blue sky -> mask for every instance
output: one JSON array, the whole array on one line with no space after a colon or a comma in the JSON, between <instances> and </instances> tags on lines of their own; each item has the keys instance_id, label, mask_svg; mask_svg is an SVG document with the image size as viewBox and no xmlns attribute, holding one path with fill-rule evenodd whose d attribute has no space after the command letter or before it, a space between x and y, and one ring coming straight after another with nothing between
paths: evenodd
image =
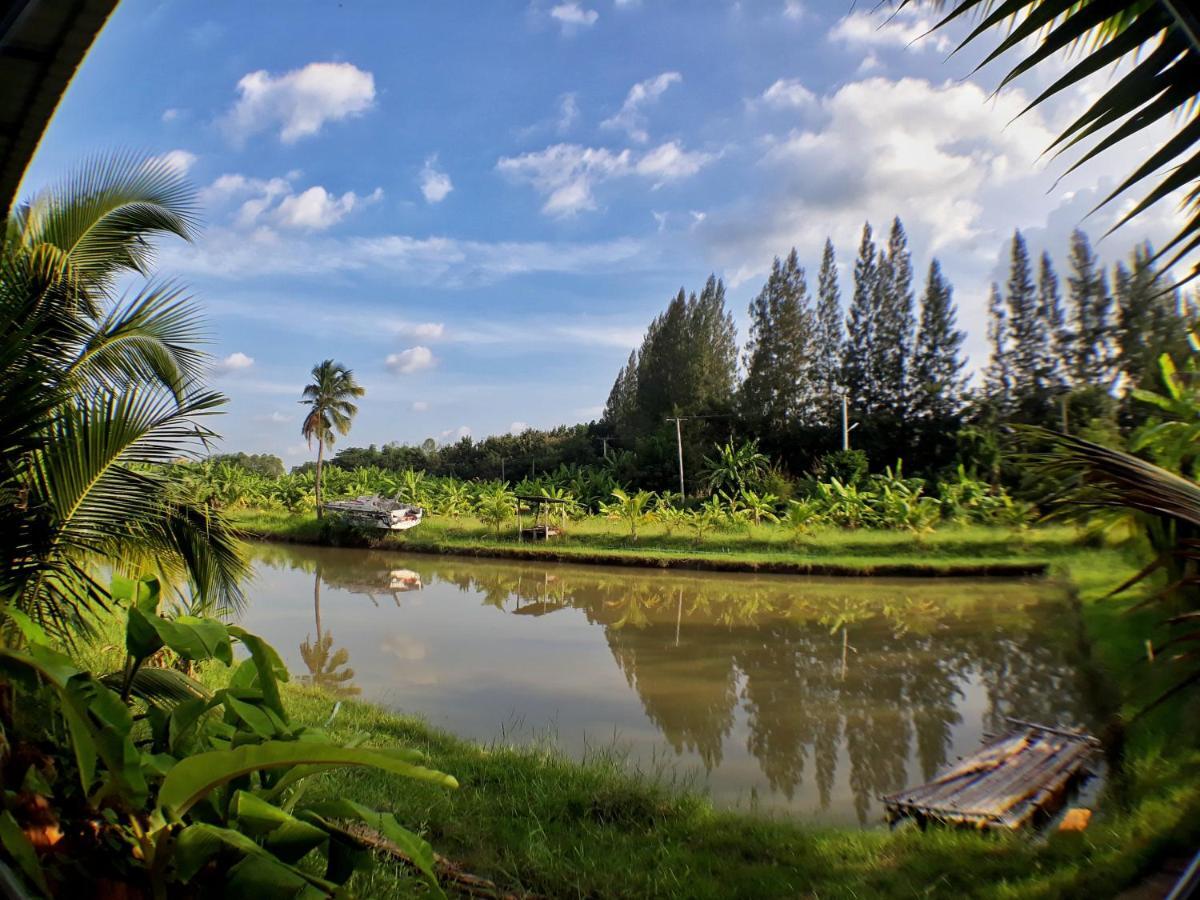
<instances>
[{"instance_id":1,"label":"blue sky","mask_svg":"<svg viewBox=\"0 0 1200 900\"><path fill-rule=\"evenodd\" d=\"M918 10L885 24L870 5L839 0L713 2L658 0L550 0L530 3L206 2L124 0L98 39L48 130L22 190L35 190L91 153L123 148L170 156L200 191L205 229L195 246L165 246L160 269L188 284L209 312L216 384L232 399L221 427L226 449L277 453L294 465L310 455L299 437L299 392L313 363L330 356L352 367L368 392L346 446L494 433L597 418L615 374L649 320L681 285L698 289L710 271L725 278L739 323L772 258L796 245L813 281L824 237L832 235L843 267L843 292L864 218L883 229L896 213L907 225L920 272L935 253L953 282L974 361L983 362L986 286L998 273L1013 227L1061 258L1068 233L1145 146L1130 146L1054 186L1065 166L1036 159L1058 128L1103 84L1102 76L1043 110L1008 124L1040 82L1029 82L989 100L999 69L970 74L977 51L947 60L948 34L913 41L929 24ZM1176 220L1166 208L1100 245L1113 259L1142 237L1162 240ZM1098 236L1112 218L1107 212L1085 223Z\"/></svg>"}]
</instances>

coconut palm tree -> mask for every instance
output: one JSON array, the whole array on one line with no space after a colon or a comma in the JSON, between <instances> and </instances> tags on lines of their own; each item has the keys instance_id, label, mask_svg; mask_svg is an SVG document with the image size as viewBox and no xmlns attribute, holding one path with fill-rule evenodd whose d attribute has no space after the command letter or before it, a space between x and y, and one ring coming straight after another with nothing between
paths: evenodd
<instances>
[{"instance_id":1,"label":"coconut palm tree","mask_svg":"<svg viewBox=\"0 0 1200 900\"><path fill-rule=\"evenodd\" d=\"M1089 146L1068 171L1124 141L1138 138L1155 123L1174 121L1178 128L1098 205L1103 206L1154 176L1159 182L1121 217L1118 226L1155 204L1181 192L1186 221L1178 233L1159 252L1168 267L1200 247L1200 120L1196 116L1200 94L1200 14L1192 0L934 0L933 5L949 9L935 29L972 14L980 20L956 49L981 40L993 30L1003 36L979 66L1012 51L1019 57L1003 79L1002 86L1040 65L1056 67L1067 52L1080 50L1064 71L1028 105L1031 109L1119 60L1128 59L1123 71L1112 77L1090 106L1064 129L1050 149L1057 152ZM896 0L898 9L924 0ZM1189 277L1200 276L1198 264Z\"/></svg>"},{"instance_id":2,"label":"coconut palm tree","mask_svg":"<svg viewBox=\"0 0 1200 900\"><path fill-rule=\"evenodd\" d=\"M350 400L365 395L365 390L355 382L352 371L340 363L327 359L313 367L311 374L314 381L304 388L301 404L311 407L303 422L301 432L311 447L314 438L318 445L315 488L318 519L322 514L322 472L324 449L334 444L337 434L347 435L358 407Z\"/></svg>"},{"instance_id":3,"label":"coconut palm tree","mask_svg":"<svg viewBox=\"0 0 1200 900\"><path fill-rule=\"evenodd\" d=\"M151 271L155 238L166 235L190 239L194 231L193 194L169 165L129 155L92 159L75 174L22 204L6 223L0 255L0 453L0 609L17 609L67 638L86 627L85 612L107 603L108 591L92 575L96 560L155 570L190 585L193 603L229 607L241 602L240 581L246 570L236 538L218 513L192 502L170 463L206 448L214 433L203 423L226 399L202 385L208 359L197 345L202 332L197 310L177 286L149 282L129 300L114 295L116 281Z\"/></svg>"}]
</instances>

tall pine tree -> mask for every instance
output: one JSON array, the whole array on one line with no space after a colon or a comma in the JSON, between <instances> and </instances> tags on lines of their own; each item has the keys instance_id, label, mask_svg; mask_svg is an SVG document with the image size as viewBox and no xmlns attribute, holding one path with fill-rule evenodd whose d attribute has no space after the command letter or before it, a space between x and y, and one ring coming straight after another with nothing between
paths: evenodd
<instances>
[{"instance_id":1,"label":"tall pine tree","mask_svg":"<svg viewBox=\"0 0 1200 900\"><path fill-rule=\"evenodd\" d=\"M1011 378L1012 399L1028 417L1038 418L1044 410L1051 392L1047 379L1051 349L1050 337L1046 329L1045 317L1040 307L1038 291L1033 281L1027 245L1020 231L1015 231L1011 246L1010 269L1006 295L1007 317L1007 348Z\"/></svg>"},{"instance_id":2,"label":"tall pine tree","mask_svg":"<svg viewBox=\"0 0 1200 900\"><path fill-rule=\"evenodd\" d=\"M897 216L891 226L885 260L877 267L875 323L875 341L872 350L873 362L871 366L873 390L868 391L868 406L876 415L883 414L903 422L909 418L911 366L915 326L912 264L905 231Z\"/></svg>"},{"instance_id":3,"label":"tall pine tree","mask_svg":"<svg viewBox=\"0 0 1200 900\"><path fill-rule=\"evenodd\" d=\"M818 278L818 295L810 376L816 396L817 415L820 422L832 426L839 420L841 396L841 364L844 324L834 246L827 237Z\"/></svg>"},{"instance_id":4,"label":"tall pine tree","mask_svg":"<svg viewBox=\"0 0 1200 900\"><path fill-rule=\"evenodd\" d=\"M1060 392L1069 381L1071 336L1065 320L1058 277L1048 252L1042 252L1038 275L1038 312L1047 341L1046 355L1043 378L1054 392Z\"/></svg>"},{"instance_id":5,"label":"tall pine tree","mask_svg":"<svg viewBox=\"0 0 1200 900\"><path fill-rule=\"evenodd\" d=\"M966 380L962 373L966 363L961 351L966 334L956 327L957 311L953 299L951 286L942 273L939 263L935 258L930 265L922 301L912 372L912 399L913 417L922 424L933 425L942 430L952 430L964 406Z\"/></svg>"},{"instance_id":6,"label":"tall pine tree","mask_svg":"<svg viewBox=\"0 0 1200 900\"><path fill-rule=\"evenodd\" d=\"M1012 405L1012 388L1013 378L1008 346L1008 324L1004 301L998 285L993 283L989 298L988 340L991 347L990 359L984 373L984 395L994 411L1001 417L1008 415Z\"/></svg>"},{"instance_id":7,"label":"tall pine tree","mask_svg":"<svg viewBox=\"0 0 1200 900\"><path fill-rule=\"evenodd\" d=\"M1106 387L1111 374L1111 298L1102 266L1093 251L1086 235L1082 230L1076 229L1071 236L1069 259L1072 274L1068 277L1072 339L1072 380L1077 387L1097 385Z\"/></svg>"},{"instance_id":8,"label":"tall pine tree","mask_svg":"<svg viewBox=\"0 0 1200 900\"><path fill-rule=\"evenodd\" d=\"M794 248L783 263L776 259L766 284L750 306L751 332L745 355L746 377L741 386L742 413L761 429L782 431L795 424L806 424L812 417L814 393L808 374L813 332L813 324L804 272Z\"/></svg>"},{"instance_id":9,"label":"tall pine tree","mask_svg":"<svg viewBox=\"0 0 1200 900\"><path fill-rule=\"evenodd\" d=\"M874 393L874 366L876 342L876 305L879 288L879 267L870 224L865 222L854 272L854 292L848 312L842 368L842 382L854 408L862 412L871 412L870 399Z\"/></svg>"},{"instance_id":10,"label":"tall pine tree","mask_svg":"<svg viewBox=\"0 0 1200 900\"><path fill-rule=\"evenodd\" d=\"M1154 252L1148 243L1135 248L1128 267L1122 263L1116 264L1113 282L1117 312L1113 338L1121 369L1128 378L1128 387L1152 387L1158 378L1158 357L1184 343L1187 327L1184 318L1180 315L1178 293L1164 279L1160 279L1153 262Z\"/></svg>"},{"instance_id":11,"label":"tall pine tree","mask_svg":"<svg viewBox=\"0 0 1200 900\"><path fill-rule=\"evenodd\" d=\"M609 429L620 439L630 442L635 435L637 422L637 393L638 351L632 351L626 364L619 372L611 390L604 411L604 420Z\"/></svg>"}]
</instances>

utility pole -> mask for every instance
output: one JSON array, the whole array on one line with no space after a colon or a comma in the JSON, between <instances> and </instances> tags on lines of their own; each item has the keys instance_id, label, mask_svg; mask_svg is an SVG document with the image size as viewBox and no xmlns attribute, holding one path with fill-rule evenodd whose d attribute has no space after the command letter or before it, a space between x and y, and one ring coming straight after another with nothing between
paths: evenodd
<instances>
[{"instance_id":1,"label":"utility pole","mask_svg":"<svg viewBox=\"0 0 1200 900\"><path fill-rule=\"evenodd\" d=\"M608 441L612 439L611 437L607 436L601 436L600 439L602 442L602 450L603 458L606 459L608 458L607 451L607 447Z\"/></svg>"},{"instance_id":2,"label":"utility pole","mask_svg":"<svg viewBox=\"0 0 1200 900\"><path fill-rule=\"evenodd\" d=\"M505 472L505 457L500 457L501 477L502 482L506 481Z\"/></svg>"},{"instance_id":3,"label":"utility pole","mask_svg":"<svg viewBox=\"0 0 1200 900\"><path fill-rule=\"evenodd\" d=\"M682 417L668 417L668 421L674 421L676 425L678 459L679 469L680 491L681 500L686 495L684 476L684 466L682 449L681 426Z\"/></svg>"},{"instance_id":4,"label":"utility pole","mask_svg":"<svg viewBox=\"0 0 1200 900\"><path fill-rule=\"evenodd\" d=\"M848 397L846 392L843 392L841 400L842 402L842 448L843 452L849 451L849 434L848 411Z\"/></svg>"}]
</instances>

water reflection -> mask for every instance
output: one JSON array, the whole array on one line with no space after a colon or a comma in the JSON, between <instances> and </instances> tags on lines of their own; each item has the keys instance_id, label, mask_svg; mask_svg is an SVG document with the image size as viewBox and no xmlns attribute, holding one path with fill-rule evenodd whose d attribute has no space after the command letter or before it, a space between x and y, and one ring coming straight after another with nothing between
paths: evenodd
<instances>
[{"instance_id":1,"label":"water reflection","mask_svg":"<svg viewBox=\"0 0 1200 900\"><path fill-rule=\"evenodd\" d=\"M1073 652L1076 622L1072 608L1049 586L1015 582L810 579L673 573L591 567L543 566L314 548L260 547L250 624L281 644L295 607L297 578L312 577L316 638L300 641L300 676L338 691L358 693L425 715L461 734L488 739L515 719L532 731L553 725L563 746L576 751L617 734L642 762L663 754L698 767L719 803L745 803L752 792L766 805L830 821L877 822L877 796L923 778L976 745L982 733L999 730L1006 715L1047 722L1091 724ZM346 647L335 650L331 632L322 626L321 585L337 600L332 616ZM419 589L397 590L399 571L409 572Z\"/></svg>"}]
</instances>

